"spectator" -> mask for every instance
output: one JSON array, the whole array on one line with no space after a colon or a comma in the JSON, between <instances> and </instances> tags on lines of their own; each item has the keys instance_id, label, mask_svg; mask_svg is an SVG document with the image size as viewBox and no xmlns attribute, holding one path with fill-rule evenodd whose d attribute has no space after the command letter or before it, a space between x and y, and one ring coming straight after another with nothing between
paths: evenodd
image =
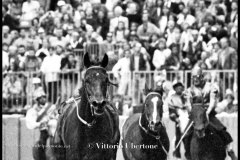
<instances>
[{"instance_id":1,"label":"spectator","mask_svg":"<svg viewBox=\"0 0 240 160\"><path fill-rule=\"evenodd\" d=\"M41 63L45 57L48 56L49 56L49 49L48 51L49 45L49 40L47 39L43 39L42 43L42 47L39 49L37 51L35 55L37 57L41 60Z\"/></svg>"},{"instance_id":2,"label":"spectator","mask_svg":"<svg viewBox=\"0 0 240 160\"><path fill-rule=\"evenodd\" d=\"M170 13L169 8L167 6L163 6L162 9L161 17L159 19L157 23L158 28L159 27L162 34L165 32L168 24Z\"/></svg>"},{"instance_id":3,"label":"spectator","mask_svg":"<svg viewBox=\"0 0 240 160\"><path fill-rule=\"evenodd\" d=\"M207 63L206 65L206 61L208 57L208 56L207 52L202 52L201 56L201 60L198 61L194 66L194 67L198 66L202 68L203 70L207 70L208 68Z\"/></svg>"},{"instance_id":4,"label":"spectator","mask_svg":"<svg viewBox=\"0 0 240 160\"><path fill-rule=\"evenodd\" d=\"M143 24L138 27L137 32L138 37L139 35L140 40L148 41L147 40L149 39L150 35L152 35L154 33L158 33L160 32L156 25L152 24L154 23L149 22L149 15L146 13L145 12L142 16L142 20Z\"/></svg>"},{"instance_id":5,"label":"spectator","mask_svg":"<svg viewBox=\"0 0 240 160\"><path fill-rule=\"evenodd\" d=\"M220 42L215 43L213 44L213 48L212 52L210 56L206 61L206 63L209 69L217 69L217 64L219 55L221 51L221 47Z\"/></svg>"},{"instance_id":6,"label":"spectator","mask_svg":"<svg viewBox=\"0 0 240 160\"><path fill-rule=\"evenodd\" d=\"M170 48L171 48L171 53L170 57L167 58L165 62L165 67L163 67L167 70L175 70L175 71L179 70L180 66L179 55L178 56L179 50L179 49L177 45L176 44L172 44Z\"/></svg>"},{"instance_id":7,"label":"spectator","mask_svg":"<svg viewBox=\"0 0 240 160\"><path fill-rule=\"evenodd\" d=\"M24 21L31 21L38 16L38 12L40 7L40 3L38 1L32 0L27 0L27 1L23 3L22 8L22 15L21 19Z\"/></svg>"},{"instance_id":8,"label":"spectator","mask_svg":"<svg viewBox=\"0 0 240 160\"><path fill-rule=\"evenodd\" d=\"M1 46L3 47L2 50L2 70L3 72L7 71L7 70L9 67L9 57L8 48L8 44L5 43Z\"/></svg>"},{"instance_id":9,"label":"spectator","mask_svg":"<svg viewBox=\"0 0 240 160\"><path fill-rule=\"evenodd\" d=\"M148 49L147 50L150 56L149 62L150 64L151 70L154 70L155 68L152 62L154 54L154 52L158 47L159 40L160 36L156 33L154 35L153 33L150 37L150 40L149 41L150 45Z\"/></svg>"},{"instance_id":10,"label":"spectator","mask_svg":"<svg viewBox=\"0 0 240 160\"><path fill-rule=\"evenodd\" d=\"M121 42L127 41L126 40L127 35L128 37L129 31L127 28L124 28L124 23L121 21L119 21L118 24L118 26L117 26L115 31L114 34L115 39L116 43Z\"/></svg>"},{"instance_id":11,"label":"spectator","mask_svg":"<svg viewBox=\"0 0 240 160\"><path fill-rule=\"evenodd\" d=\"M14 46L19 47L21 45L25 45L23 46L27 47L29 39L28 36L29 32L29 28L24 27L20 29L20 33L18 38L14 41L12 43Z\"/></svg>"},{"instance_id":12,"label":"spectator","mask_svg":"<svg viewBox=\"0 0 240 160\"><path fill-rule=\"evenodd\" d=\"M20 61L17 54L17 47L13 46L9 46L9 62L14 62L14 65L15 67L12 67L12 69L16 67L17 67L18 68L17 71L19 68L19 63ZM15 68L14 70L16 71Z\"/></svg>"},{"instance_id":13,"label":"spectator","mask_svg":"<svg viewBox=\"0 0 240 160\"><path fill-rule=\"evenodd\" d=\"M100 34L104 40L106 39L108 31L109 31L109 27L110 23L109 20L105 15L104 10L99 10L97 15L96 26L96 32Z\"/></svg>"},{"instance_id":14,"label":"spectator","mask_svg":"<svg viewBox=\"0 0 240 160\"><path fill-rule=\"evenodd\" d=\"M96 19L97 18L93 17L93 11L92 7L88 7L90 8L87 8L85 14L86 12L86 23L92 26L95 31L96 28L96 22L97 24Z\"/></svg>"},{"instance_id":15,"label":"spectator","mask_svg":"<svg viewBox=\"0 0 240 160\"><path fill-rule=\"evenodd\" d=\"M47 11L49 12L45 12L47 13L43 15L39 20L40 25L45 31L47 35L49 35L53 34L54 28L55 28L54 21L54 13L51 11Z\"/></svg>"},{"instance_id":16,"label":"spectator","mask_svg":"<svg viewBox=\"0 0 240 160\"><path fill-rule=\"evenodd\" d=\"M50 47L49 50L49 56L45 57L41 65L40 71L44 74L45 78L45 80L48 91L47 93L49 94L48 99L49 102L53 102L55 103L57 99L57 93L59 92L57 82L59 81L58 72L60 72L61 62L61 58L58 54L57 56L55 49L54 51L54 47Z\"/></svg>"},{"instance_id":17,"label":"spectator","mask_svg":"<svg viewBox=\"0 0 240 160\"><path fill-rule=\"evenodd\" d=\"M153 60L152 62L155 68L155 70L162 70L165 64L167 58L170 57L171 53L171 50L166 47L166 40L163 38L162 37L159 41L159 45L157 51L156 49L153 56Z\"/></svg>"},{"instance_id":18,"label":"spectator","mask_svg":"<svg viewBox=\"0 0 240 160\"><path fill-rule=\"evenodd\" d=\"M238 15L238 1L234 1L236 0L232 1L231 6L231 12L228 13L226 17L225 21L227 24L230 23L230 25L233 24L236 19L237 19Z\"/></svg>"},{"instance_id":19,"label":"spectator","mask_svg":"<svg viewBox=\"0 0 240 160\"><path fill-rule=\"evenodd\" d=\"M216 34L216 38L219 40L224 37L229 37L229 35L227 29L225 27L224 21L220 20L217 20L216 23L216 25L215 25L217 29Z\"/></svg>"},{"instance_id":20,"label":"spectator","mask_svg":"<svg viewBox=\"0 0 240 160\"><path fill-rule=\"evenodd\" d=\"M221 44L221 50L219 54L218 61L218 69L237 69L238 65L237 64L238 56L236 50L229 46L229 39L226 37L225 37L220 40Z\"/></svg>"},{"instance_id":21,"label":"spectator","mask_svg":"<svg viewBox=\"0 0 240 160\"><path fill-rule=\"evenodd\" d=\"M238 111L238 110L236 102L234 102L234 98L235 100L233 93L231 89L227 89L226 92L225 99L218 103L216 109L214 110L218 113L224 112L229 113L239 112Z\"/></svg>"},{"instance_id":22,"label":"spectator","mask_svg":"<svg viewBox=\"0 0 240 160\"><path fill-rule=\"evenodd\" d=\"M29 47L27 53L27 55L24 62L23 61L23 65L21 67L24 71L31 72L39 71L40 67L40 61L35 55L35 51L33 47Z\"/></svg>"},{"instance_id":23,"label":"spectator","mask_svg":"<svg viewBox=\"0 0 240 160\"><path fill-rule=\"evenodd\" d=\"M66 47L67 41L68 40L64 37L63 36L63 30L60 28L56 28L55 31L55 35L50 37L49 40L50 44L52 47L56 47L58 45L62 45L60 46Z\"/></svg>"},{"instance_id":24,"label":"spectator","mask_svg":"<svg viewBox=\"0 0 240 160\"><path fill-rule=\"evenodd\" d=\"M68 13L64 13L60 20L61 26L61 27L63 30L63 36L66 36L69 28L73 28L73 21L71 17Z\"/></svg>"},{"instance_id":25,"label":"spectator","mask_svg":"<svg viewBox=\"0 0 240 160\"><path fill-rule=\"evenodd\" d=\"M148 53L147 53L145 48L143 47L142 46L140 43L136 43L133 49L133 53L134 53L131 57L130 67L131 71L143 71L150 70L149 61L150 57Z\"/></svg>"},{"instance_id":26,"label":"spectator","mask_svg":"<svg viewBox=\"0 0 240 160\"><path fill-rule=\"evenodd\" d=\"M133 2L128 2L126 10L126 15L128 19L130 27L132 24L136 24L138 25L142 23L142 21L139 6L136 2L132 1Z\"/></svg>"},{"instance_id":27,"label":"spectator","mask_svg":"<svg viewBox=\"0 0 240 160\"><path fill-rule=\"evenodd\" d=\"M162 16L163 8L164 5L163 0L156 0L155 4L149 12L149 16L152 23L157 26L160 27L159 23L158 25L159 20Z\"/></svg>"},{"instance_id":28,"label":"spectator","mask_svg":"<svg viewBox=\"0 0 240 160\"><path fill-rule=\"evenodd\" d=\"M40 25L39 22L39 18L38 17L34 18L31 22L31 26L36 32L37 33Z\"/></svg>"},{"instance_id":29,"label":"spectator","mask_svg":"<svg viewBox=\"0 0 240 160\"><path fill-rule=\"evenodd\" d=\"M17 53L18 51L19 64L20 67L21 69L24 64L26 57L26 50L24 45L20 45L18 48L18 49Z\"/></svg>"},{"instance_id":30,"label":"spectator","mask_svg":"<svg viewBox=\"0 0 240 160\"><path fill-rule=\"evenodd\" d=\"M185 23L188 23L190 27L191 26L196 22L195 16L194 18L190 13L189 15L189 9L186 7L184 7L183 11L178 15L178 19L177 24L181 25Z\"/></svg>"},{"instance_id":31,"label":"spectator","mask_svg":"<svg viewBox=\"0 0 240 160\"><path fill-rule=\"evenodd\" d=\"M7 5L2 5L2 25L5 26L3 25L9 26L10 30L14 30L18 29L19 25L19 20L15 17L11 15L7 12L9 12L9 9Z\"/></svg>"},{"instance_id":32,"label":"spectator","mask_svg":"<svg viewBox=\"0 0 240 160\"><path fill-rule=\"evenodd\" d=\"M3 99L5 107L6 110L6 108L12 112L16 111L18 109L22 109L20 108L19 108L20 104L24 103L23 102L24 97L23 86L21 79L19 78L19 74L9 73L3 79ZM10 65L12 65L11 63ZM14 71L13 69L12 71Z\"/></svg>"},{"instance_id":33,"label":"spectator","mask_svg":"<svg viewBox=\"0 0 240 160\"><path fill-rule=\"evenodd\" d=\"M107 53L109 57L110 56L115 53L113 52L114 50L114 46L113 35L110 31L107 35L106 41L105 39L102 44L103 53Z\"/></svg>"},{"instance_id":34,"label":"spectator","mask_svg":"<svg viewBox=\"0 0 240 160\"><path fill-rule=\"evenodd\" d=\"M119 83L119 85L117 93L122 96L126 95L127 93L127 86L128 88L131 86L128 86L129 82L130 74L130 60L131 54L130 50L125 50L124 53L124 57L120 58L117 63L113 66L112 71L114 75L115 78L117 78L117 80Z\"/></svg>"},{"instance_id":35,"label":"spectator","mask_svg":"<svg viewBox=\"0 0 240 160\"><path fill-rule=\"evenodd\" d=\"M2 26L2 43L8 43L6 44L10 45L12 41L12 38L9 33L10 32L10 28L9 27L5 25L6 26Z\"/></svg>"},{"instance_id":36,"label":"spectator","mask_svg":"<svg viewBox=\"0 0 240 160\"><path fill-rule=\"evenodd\" d=\"M127 28L129 27L129 23L128 18L127 18L123 16L122 15L123 11L121 7L120 6L116 6L114 9L114 16L115 16L114 18L110 20L110 30L108 31L113 32L114 32L118 25L118 22L121 21L124 23L124 27Z\"/></svg>"}]
</instances>

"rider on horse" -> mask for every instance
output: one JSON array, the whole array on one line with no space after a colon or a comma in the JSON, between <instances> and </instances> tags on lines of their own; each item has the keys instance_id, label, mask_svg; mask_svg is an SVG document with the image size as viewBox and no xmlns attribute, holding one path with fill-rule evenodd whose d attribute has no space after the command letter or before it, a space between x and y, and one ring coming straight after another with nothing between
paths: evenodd
<instances>
[{"instance_id":1,"label":"rider on horse","mask_svg":"<svg viewBox=\"0 0 240 160\"><path fill-rule=\"evenodd\" d=\"M44 91L42 90L38 90L34 95L35 99L37 103L33 105L33 107L28 110L26 114L26 125L28 129L34 129L38 128L40 131L40 137L38 141L36 143L33 148L33 156L35 160L46 160L46 156L45 152L47 140L49 136L53 136L53 131L51 129L56 122L56 118L57 113L56 110L56 106L51 104L46 101L46 95Z\"/></svg>"},{"instance_id":2,"label":"rider on horse","mask_svg":"<svg viewBox=\"0 0 240 160\"><path fill-rule=\"evenodd\" d=\"M175 93L170 96L168 103L169 115L170 119L176 123L175 127L176 129L176 141L175 146L178 143L181 137L181 132L179 122L180 124L179 115L180 117L179 112L180 108L182 110L186 109L184 107L184 101L183 97L184 85L180 82L177 81L177 82L173 84L173 88L175 92ZM175 156L180 159L181 157L180 153L180 149L178 148L174 153L174 157Z\"/></svg>"},{"instance_id":3,"label":"rider on horse","mask_svg":"<svg viewBox=\"0 0 240 160\"><path fill-rule=\"evenodd\" d=\"M231 158L233 160L237 159L236 158L235 154L230 144L233 140L230 134L226 131L226 127L215 117L216 114L215 109L219 92L219 87L214 84L205 81L203 75L202 70L200 67L196 67L192 69L192 86L187 89L185 94L186 96L186 101L185 105L190 111L193 105L198 105L202 106L206 108L206 113L210 123L209 124L215 129L217 134L221 137L226 147L228 154ZM193 133L193 127L191 127L185 136L183 140L185 145L186 152L185 153L186 158L189 160L191 159L190 154L190 146L191 140ZM192 123L190 121L188 125L186 128Z\"/></svg>"}]
</instances>

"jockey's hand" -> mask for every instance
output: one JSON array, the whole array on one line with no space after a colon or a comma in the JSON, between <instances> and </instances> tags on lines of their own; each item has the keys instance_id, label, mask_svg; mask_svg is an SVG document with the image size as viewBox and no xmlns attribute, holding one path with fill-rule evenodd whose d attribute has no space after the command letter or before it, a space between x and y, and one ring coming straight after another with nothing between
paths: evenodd
<instances>
[{"instance_id":1,"label":"jockey's hand","mask_svg":"<svg viewBox=\"0 0 240 160\"><path fill-rule=\"evenodd\" d=\"M43 121L42 123L41 121L40 128L48 126L48 121Z\"/></svg>"}]
</instances>

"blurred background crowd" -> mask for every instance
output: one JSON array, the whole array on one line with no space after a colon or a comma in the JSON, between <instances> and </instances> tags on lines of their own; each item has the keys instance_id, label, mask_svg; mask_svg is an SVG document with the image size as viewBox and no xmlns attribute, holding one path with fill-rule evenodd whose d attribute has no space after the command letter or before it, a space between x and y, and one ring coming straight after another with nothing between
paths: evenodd
<instances>
[{"instance_id":1,"label":"blurred background crowd","mask_svg":"<svg viewBox=\"0 0 240 160\"><path fill-rule=\"evenodd\" d=\"M82 56L88 49L92 61L100 60L104 52L108 54L110 61L107 69L113 72L115 78L119 78L119 76L125 80L123 73L134 71L180 71L190 70L196 65L200 66L205 70L237 70L238 52L238 0L64 0L2 0L2 40L3 94L5 111L21 111L24 107L17 107L21 104L29 104L27 96L32 96L34 101L34 92L41 89L49 93L49 99L54 103L57 98L56 88L62 88L61 93L72 92L75 88L72 84L77 84L77 74L56 75L56 73L72 70L83 71ZM125 94L125 86L123 83L122 89L118 90L118 94ZM231 88L227 93L232 93Z\"/></svg>"}]
</instances>

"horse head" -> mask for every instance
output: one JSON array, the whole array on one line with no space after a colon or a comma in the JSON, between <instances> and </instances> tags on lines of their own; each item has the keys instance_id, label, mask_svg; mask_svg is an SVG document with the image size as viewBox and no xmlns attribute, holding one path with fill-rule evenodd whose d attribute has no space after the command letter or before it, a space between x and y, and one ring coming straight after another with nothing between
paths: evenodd
<instances>
[{"instance_id":1,"label":"horse head","mask_svg":"<svg viewBox=\"0 0 240 160\"><path fill-rule=\"evenodd\" d=\"M201 138L205 137L205 132L206 128L209 123L208 118L207 120L206 110L203 106L199 105L193 105L192 108L190 115L190 120L194 121L193 122L194 132L196 133L197 137Z\"/></svg>"},{"instance_id":2,"label":"horse head","mask_svg":"<svg viewBox=\"0 0 240 160\"><path fill-rule=\"evenodd\" d=\"M143 115L145 116L148 124L148 129L153 132L158 132L162 125L163 106L162 96L160 91L156 90L149 89L147 85L145 83L144 95L145 93L146 97L144 103L142 114Z\"/></svg>"},{"instance_id":3,"label":"horse head","mask_svg":"<svg viewBox=\"0 0 240 160\"><path fill-rule=\"evenodd\" d=\"M89 103L90 103L91 106L93 111L93 114L98 116L103 114L104 112L104 108L106 104L107 100L107 92L108 84L113 84L109 81L108 77L107 72L105 68L108 64L108 57L106 53L103 58L103 59L100 63L96 64L91 63L88 54L87 52L84 56L84 65L87 69L85 73L85 74L83 82L83 87Z\"/></svg>"}]
</instances>

